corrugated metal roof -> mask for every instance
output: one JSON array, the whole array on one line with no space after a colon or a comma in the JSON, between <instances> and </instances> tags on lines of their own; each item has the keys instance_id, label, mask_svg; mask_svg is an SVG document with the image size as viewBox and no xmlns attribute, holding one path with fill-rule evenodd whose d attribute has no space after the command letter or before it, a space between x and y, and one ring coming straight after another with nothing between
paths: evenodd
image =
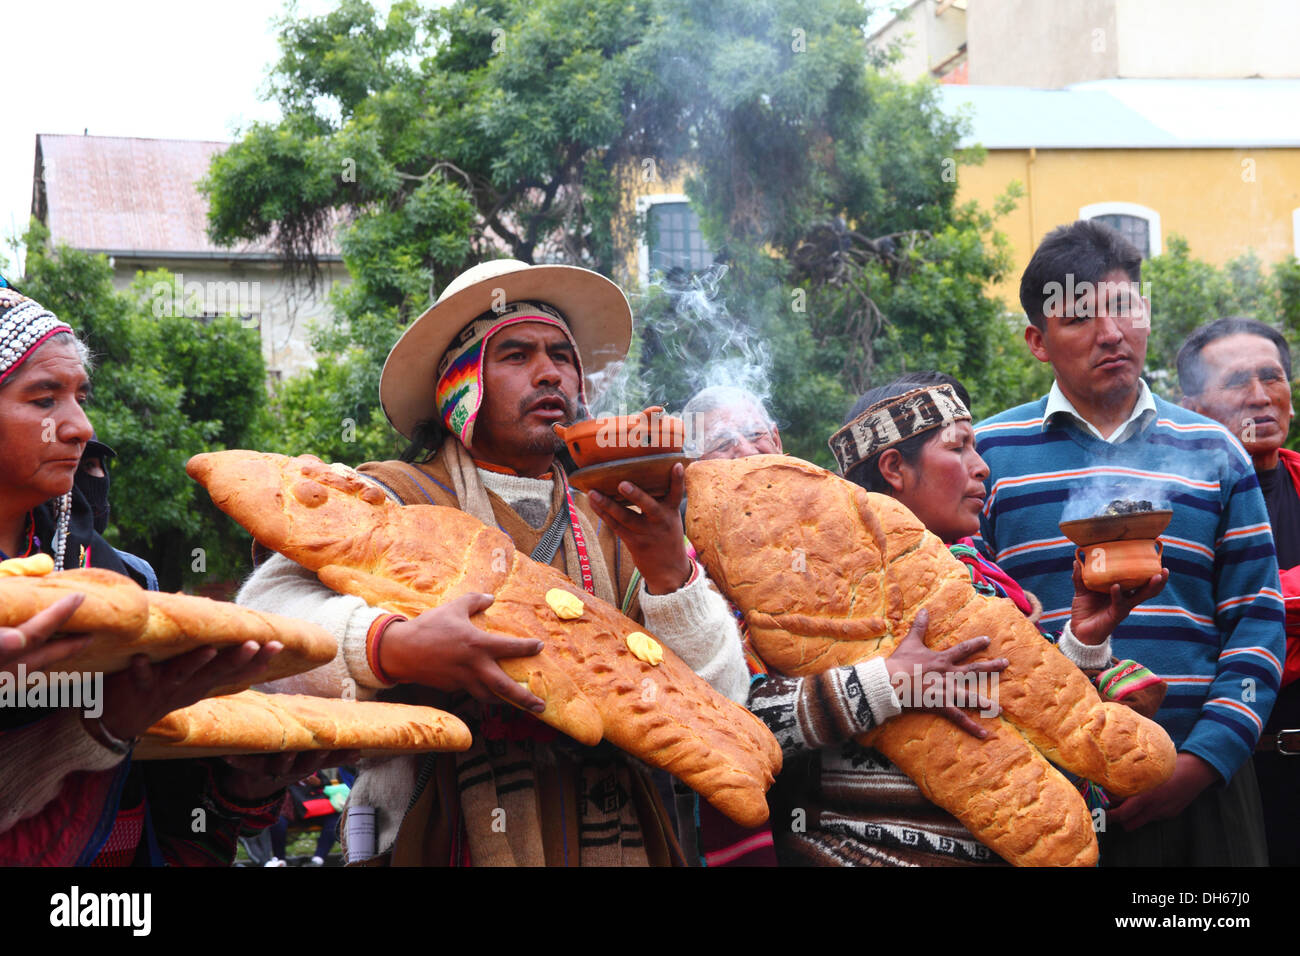
<instances>
[{"instance_id":1,"label":"corrugated metal roof","mask_svg":"<svg viewBox=\"0 0 1300 956\"><path fill-rule=\"evenodd\" d=\"M194 184L207 174L211 158L228 147L228 142L37 134L37 163L33 213L44 218L54 240L81 249L118 255L264 258L274 253L266 243L245 244L230 248L216 246L206 235L207 201ZM324 254L337 256L335 242Z\"/></svg>"},{"instance_id":2,"label":"corrugated metal roof","mask_svg":"<svg viewBox=\"0 0 1300 956\"><path fill-rule=\"evenodd\" d=\"M962 145L979 144L991 149L1031 148L1064 149L1300 147L1300 79L1162 80L1112 79L1082 83L1055 90L984 86L942 86L939 91L944 112L970 111L972 133Z\"/></svg>"}]
</instances>

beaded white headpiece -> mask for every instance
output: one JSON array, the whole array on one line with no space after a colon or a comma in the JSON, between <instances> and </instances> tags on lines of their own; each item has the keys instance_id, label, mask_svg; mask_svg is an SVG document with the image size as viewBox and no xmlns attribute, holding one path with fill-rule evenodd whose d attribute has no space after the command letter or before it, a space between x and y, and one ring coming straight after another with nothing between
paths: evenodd
<instances>
[{"instance_id":1,"label":"beaded white headpiece","mask_svg":"<svg viewBox=\"0 0 1300 956\"><path fill-rule=\"evenodd\" d=\"M72 333L73 329L40 304L7 287L0 287L0 385L23 363L32 352L52 336L65 332ZM52 543L54 552L56 570L62 570L64 565L71 505L71 493L60 497L56 510L55 539Z\"/></svg>"},{"instance_id":2,"label":"beaded white headpiece","mask_svg":"<svg viewBox=\"0 0 1300 956\"><path fill-rule=\"evenodd\" d=\"M21 365L28 355L52 336L63 332L72 333L72 328L43 306L9 288L0 288L0 384Z\"/></svg>"}]
</instances>

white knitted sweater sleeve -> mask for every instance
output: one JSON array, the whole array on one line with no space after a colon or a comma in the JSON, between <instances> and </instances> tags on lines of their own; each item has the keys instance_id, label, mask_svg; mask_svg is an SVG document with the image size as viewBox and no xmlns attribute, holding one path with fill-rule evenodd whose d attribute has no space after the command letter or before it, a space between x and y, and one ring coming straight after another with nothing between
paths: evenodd
<instances>
[{"instance_id":1,"label":"white knitted sweater sleeve","mask_svg":"<svg viewBox=\"0 0 1300 956\"><path fill-rule=\"evenodd\" d=\"M314 573L279 555L274 555L258 568L243 585L236 599L240 605L304 620L319 625L336 638L338 650L333 660L311 671L260 685L269 692L304 694L325 697L373 698L379 689L389 686L376 676L367 662L366 641L371 623L387 612L369 606L360 598L338 594L321 583Z\"/></svg>"},{"instance_id":2,"label":"white knitted sweater sleeve","mask_svg":"<svg viewBox=\"0 0 1300 956\"><path fill-rule=\"evenodd\" d=\"M695 577L685 587L665 595L650 595L642 580L639 597L645 625L716 691L731 700L744 705L748 699L749 676L737 623L725 601L699 565Z\"/></svg>"}]
</instances>

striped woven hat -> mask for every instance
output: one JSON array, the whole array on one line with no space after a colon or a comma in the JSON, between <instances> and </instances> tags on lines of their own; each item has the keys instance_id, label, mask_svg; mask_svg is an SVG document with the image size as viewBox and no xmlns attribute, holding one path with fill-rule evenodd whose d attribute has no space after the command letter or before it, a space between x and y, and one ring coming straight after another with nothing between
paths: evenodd
<instances>
[{"instance_id":1,"label":"striped woven hat","mask_svg":"<svg viewBox=\"0 0 1300 956\"><path fill-rule=\"evenodd\" d=\"M397 431L410 439L421 421L437 416L439 369L449 349L466 343L461 337L470 323L492 312L500 314L516 303L544 304L560 314L581 356L584 380L625 358L631 341L632 315L627 298L617 285L598 273L578 267L559 265L532 265L512 259L498 259L474 265L449 283L432 307L414 321L391 350L380 377L380 402L386 416Z\"/></svg>"},{"instance_id":2,"label":"striped woven hat","mask_svg":"<svg viewBox=\"0 0 1300 956\"><path fill-rule=\"evenodd\" d=\"M942 384L917 388L873 404L830 437L828 443L839 465L842 474L847 475L852 468L887 449L923 432L960 421L970 421L972 416L950 385Z\"/></svg>"}]
</instances>

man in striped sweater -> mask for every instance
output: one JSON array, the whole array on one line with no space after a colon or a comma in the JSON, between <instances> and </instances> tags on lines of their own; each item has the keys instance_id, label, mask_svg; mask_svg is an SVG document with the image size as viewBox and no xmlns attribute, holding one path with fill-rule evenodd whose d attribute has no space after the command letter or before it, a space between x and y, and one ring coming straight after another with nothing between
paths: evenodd
<instances>
[{"instance_id":1,"label":"man in striped sweater","mask_svg":"<svg viewBox=\"0 0 1300 956\"><path fill-rule=\"evenodd\" d=\"M1157 603L1139 606L1114 633L1115 654L1140 660L1167 681L1170 690L1156 718L1178 746L1177 768L1169 782L1111 809L1101 839L1103 865L1263 865L1266 861L1259 795L1249 758L1273 704L1281 676L1284 618L1271 528L1251 461L1222 425L1153 396L1141 376L1149 332L1149 304L1139 292L1141 256L1121 235L1100 223L1081 221L1054 230L1043 240L1022 277L1020 298L1030 322L1025 339L1035 357L1052 365L1056 380L1048 396L992 417L976 427L977 449L990 468L981 537L990 557L1044 604L1043 625L1069 619L1075 547L1058 529L1062 518L1090 517L1114 498L1146 498L1174 510L1164 541L1163 563L1172 574Z\"/></svg>"}]
</instances>

